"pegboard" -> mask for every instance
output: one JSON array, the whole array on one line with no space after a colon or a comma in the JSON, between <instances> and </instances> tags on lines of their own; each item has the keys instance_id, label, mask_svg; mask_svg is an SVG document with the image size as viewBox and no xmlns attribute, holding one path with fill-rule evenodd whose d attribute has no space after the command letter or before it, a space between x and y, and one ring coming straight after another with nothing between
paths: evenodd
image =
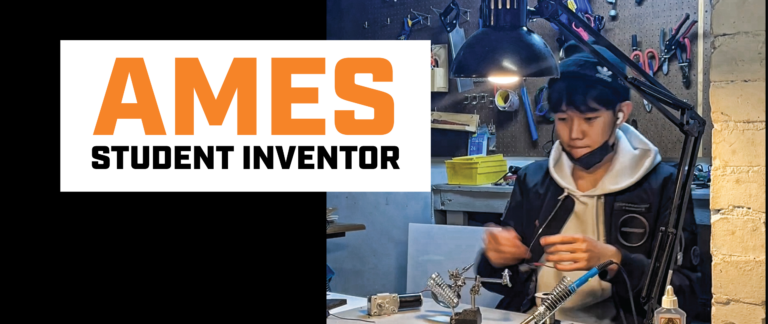
<instances>
[{"instance_id":1,"label":"pegboard","mask_svg":"<svg viewBox=\"0 0 768 324\"><path fill-rule=\"evenodd\" d=\"M608 14L613 6L604 0L591 0L593 13L607 18L602 34L629 56L631 52L631 35L637 34L638 45L643 51L649 47L659 52L659 33L661 28L670 29L687 13L691 14L689 21L695 20L704 25L705 32L703 53L698 53L699 29L696 25L690 33L691 48L690 89L685 89L682 83L682 75L675 56L670 59L668 75L664 75L660 69L654 76L675 95L697 107L699 77L703 77L702 89L703 93L701 113L708 123L701 150L704 157L711 157L711 122L708 95L709 79L707 74L699 75L698 60L703 59L705 73L709 68L709 58L711 51L710 23L711 5L709 0L679 0L674 1L646 0L640 5L631 0L616 0L617 18L612 20ZM416 18L414 13L430 15L429 19L413 29L410 40L430 40L434 44L450 44L448 36L433 8L442 11L449 4L450 0L328 0L327 15L327 39L360 40L395 40L403 27L405 17ZM533 143L524 111L506 112L490 106L489 102L467 103L467 94L487 94L492 97L494 90L493 84L485 82L475 82L473 89L458 94L455 80L450 80L448 93L432 92L432 105L429 109L435 111L479 114L481 123L496 125L497 152L505 156L528 157L546 157L544 147L550 147L553 125L537 121L538 140ZM637 119L639 131L658 147L664 159L679 159L683 136L677 129L658 112L646 112L642 98L633 91L631 98L634 108L628 120ZM468 133L432 129L432 155L441 157L466 155ZM460 25L468 39L478 28L480 0L458 0L461 7L469 10L469 21L462 19ZM528 28L540 35L556 53L559 48L555 40L558 34L546 20L540 19L528 23ZM537 89L546 83L547 79L527 79L525 83L531 104L535 106L534 95ZM699 15L699 1L704 1L704 12ZM537 0L529 0L528 7L536 6ZM518 95L520 85L510 86Z\"/></svg>"}]
</instances>

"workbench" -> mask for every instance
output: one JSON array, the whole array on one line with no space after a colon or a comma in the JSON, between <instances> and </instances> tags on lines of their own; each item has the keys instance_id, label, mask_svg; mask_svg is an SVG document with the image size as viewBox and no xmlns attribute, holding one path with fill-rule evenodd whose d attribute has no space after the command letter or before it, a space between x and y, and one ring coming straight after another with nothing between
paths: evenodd
<instances>
[{"instance_id":1,"label":"workbench","mask_svg":"<svg viewBox=\"0 0 768 324\"><path fill-rule=\"evenodd\" d=\"M423 299L423 304L421 308L410 310L405 310L395 315L381 316L367 316L367 298L364 298L366 305L335 313L331 311L333 315L327 318L326 324L350 324L350 319L354 319L354 322L364 321L372 323L385 323L422 324L449 323L449 319L451 315L451 310L440 306L432 299L430 294L425 293ZM511 324L520 323L528 317L526 314L511 312L492 308L480 307L483 324ZM470 305L460 304L456 310L457 312L470 307ZM562 324L581 324L568 321L561 321ZM348 296L347 299L359 298L363 298Z\"/></svg>"},{"instance_id":2,"label":"workbench","mask_svg":"<svg viewBox=\"0 0 768 324\"><path fill-rule=\"evenodd\" d=\"M503 214L514 186L477 185L479 186L461 185L437 184L432 187L433 216L435 224L468 225L468 212L483 213L494 213ZM697 224L709 224L709 203L710 195L709 188L692 190L692 194L694 201Z\"/></svg>"}]
</instances>

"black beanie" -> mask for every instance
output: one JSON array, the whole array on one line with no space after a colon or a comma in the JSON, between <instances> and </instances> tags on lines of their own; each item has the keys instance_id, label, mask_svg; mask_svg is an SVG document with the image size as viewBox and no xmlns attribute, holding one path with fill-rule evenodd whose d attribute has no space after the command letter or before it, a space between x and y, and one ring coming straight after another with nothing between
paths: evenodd
<instances>
[{"instance_id":1,"label":"black beanie","mask_svg":"<svg viewBox=\"0 0 768 324\"><path fill-rule=\"evenodd\" d=\"M550 78L548 82L548 89L558 82L575 82L592 84L601 86L611 91L621 102L630 100L630 89L621 78L615 75L606 67L593 56L574 41L572 41L563 46L563 53L567 54L566 58L559 63L560 74L560 78ZM597 51L598 51L623 72L627 70L626 65L617 58L602 46L593 45Z\"/></svg>"}]
</instances>

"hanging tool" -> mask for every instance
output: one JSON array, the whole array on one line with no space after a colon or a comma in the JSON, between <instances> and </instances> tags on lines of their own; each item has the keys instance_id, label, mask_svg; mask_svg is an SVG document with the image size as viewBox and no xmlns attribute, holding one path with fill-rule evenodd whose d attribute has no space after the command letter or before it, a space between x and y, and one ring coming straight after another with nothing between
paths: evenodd
<instances>
[{"instance_id":1,"label":"hanging tool","mask_svg":"<svg viewBox=\"0 0 768 324\"><path fill-rule=\"evenodd\" d=\"M661 59L662 71L664 75L668 75L668 68L669 56L665 56L664 54L665 42L665 29L661 27L660 32L660 51L662 52ZM669 28L669 35L671 36L673 32L673 28Z\"/></svg>"},{"instance_id":2,"label":"hanging tool","mask_svg":"<svg viewBox=\"0 0 768 324\"><path fill-rule=\"evenodd\" d=\"M530 102L528 97L527 90L525 85L525 81L523 79L523 83L520 90L523 103L528 123L532 138L532 141L538 141L538 136L535 123L534 122L533 111L532 111Z\"/></svg>"},{"instance_id":3,"label":"hanging tool","mask_svg":"<svg viewBox=\"0 0 768 324\"><path fill-rule=\"evenodd\" d=\"M690 67L691 49L690 40L688 36L693 27L697 24L697 20L693 20L684 30L683 27L690 17L690 14L686 13L679 23L671 30L669 38L664 43L664 47L662 57L667 60L675 53L677 57L679 65L683 73L682 82L687 90L690 86ZM685 50L685 56L682 55Z\"/></svg>"},{"instance_id":4,"label":"hanging tool","mask_svg":"<svg viewBox=\"0 0 768 324\"><path fill-rule=\"evenodd\" d=\"M399 40L407 40L410 38L413 27L414 26L419 24L423 21L422 17L417 15L417 18L413 20L410 19L410 15L406 18L404 18L404 25L402 30L400 34L397 38Z\"/></svg>"},{"instance_id":5,"label":"hanging tool","mask_svg":"<svg viewBox=\"0 0 768 324\"><path fill-rule=\"evenodd\" d=\"M660 57L658 53L654 49L650 48L646 49L643 53L638 47L637 40L637 35L632 35L632 51L630 58L640 65L646 72L652 76L657 72L659 67ZM649 59L652 56L656 61L656 65Z\"/></svg>"},{"instance_id":6,"label":"hanging tool","mask_svg":"<svg viewBox=\"0 0 768 324\"><path fill-rule=\"evenodd\" d=\"M608 3L612 5L612 9L609 12L609 16L614 20L615 20L617 16L616 1L617 0L607 0Z\"/></svg>"},{"instance_id":7,"label":"hanging tool","mask_svg":"<svg viewBox=\"0 0 768 324\"><path fill-rule=\"evenodd\" d=\"M585 40L589 41L589 36L586 31L579 27L576 27L575 22L573 22L572 25L573 29ZM590 26L594 28L595 26L595 22L592 16L588 14L583 14L585 15L581 15L590 25Z\"/></svg>"},{"instance_id":8,"label":"hanging tool","mask_svg":"<svg viewBox=\"0 0 768 324\"><path fill-rule=\"evenodd\" d=\"M462 16L460 7L457 0L452 0L442 13L439 14L440 19L449 36L452 58L454 58L465 41L466 39L464 31L459 25L459 21ZM472 89L474 86L471 79L457 79L456 81L459 93ZM449 17L453 11L456 11L453 17Z\"/></svg>"},{"instance_id":9,"label":"hanging tool","mask_svg":"<svg viewBox=\"0 0 768 324\"><path fill-rule=\"evenodd\" d=\"M697 20L693 20L689 26L684 30L682 28L688 20L690 18L690 14L686 13L679 23L672 29L670 33L669 38L664 41L664 46L661 52L662 59L668 60L672 55L677 53L677 48L681 46L685 46L686 44L690 44L690 40L688 39L688 35L692 29L697 23ZM691 48L688 46L688 50Z\"/></svg>"},{"instance_id":10,"label":"hanging tool","mask_svg":"<svg viewBox=\"0 0 768 324\"><path fill-rule=\"evenodd\" d=\"M691 60L690 59L691 55L690 46L690 42L687 36L684 40L685 45L681 45L677 47L676 51L677 55L678 65L681 69L682 73L682 82L685 88L689 89L691 84L690 80L690 76L689 72ZM684 50L686 55L681 54Z\"/></svg>"},{"instance_id":11,"label":"hanging tool","mask_svg":"<svg viewBox=\"0 0 768 324\"><path fill-rule=\"evenodd\" d=\"M630 58L636 62L642 68L652 77L659 68L659 60L660 58L657 52L653 49L649 48L643 52L638 48L637 39L637 35L632 34L632 51ZM649 114L652 109L652 105L644 99L643 102L646 110ZM651 56L656 59L656 65L648 58Z\"/></svg>"}]
</instances>

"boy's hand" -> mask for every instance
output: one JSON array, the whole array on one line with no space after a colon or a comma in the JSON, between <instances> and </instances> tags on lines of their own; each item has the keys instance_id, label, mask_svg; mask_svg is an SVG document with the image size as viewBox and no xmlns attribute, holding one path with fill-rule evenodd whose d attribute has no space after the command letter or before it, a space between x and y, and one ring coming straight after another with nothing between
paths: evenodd
<instances>
[{"instance_id":1,"label":"boy's hand","mask_svg":"<svg viewBox=\"0 0 768 324\"><path fill-rule=\"evenodd\" d=\"M487 231L484 238L485 248L485 254L492 265L497 268L501 268L516 264L530 256L528 249L522 242L520 237L513 228L506 227L499 230ZM489 227L500 227L494 224L492 225L485 225Z\"/></svg>"},{"instance_id":2,"label":"boy's hand","mask_svg":"<svg viewBox=\"0 0 768 324\"><path fill-rule=\"evenodd\" d=\"M621 252L615 247L595 240L589 237L582 235L554 235L542 237L540 240L546 254L546 262L555 262L554 266L557 270L564 271L587 271L608 260L612 260L618 263L621 261ZM608 269L610 277L619 268L615 265L611 265Z\"/></svg>"}]
</instances>

